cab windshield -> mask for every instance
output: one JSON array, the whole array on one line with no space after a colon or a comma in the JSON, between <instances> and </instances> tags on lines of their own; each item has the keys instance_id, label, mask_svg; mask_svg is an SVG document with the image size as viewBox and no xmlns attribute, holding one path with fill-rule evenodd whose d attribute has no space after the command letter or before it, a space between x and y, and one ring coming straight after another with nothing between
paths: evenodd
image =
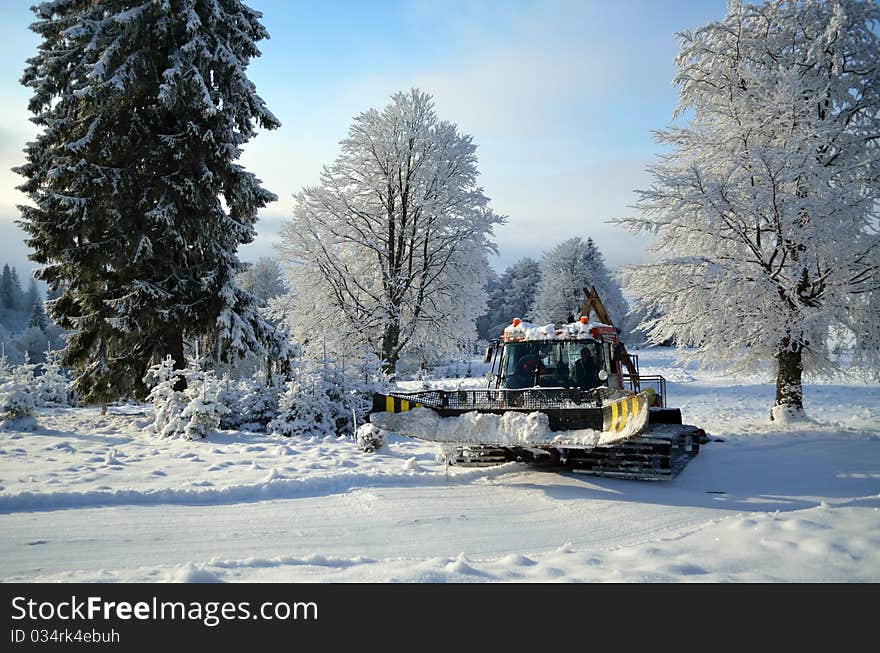
<instances>
[{"instance_id":1,"label":"cab windshield","mask_svg":"<svg viewBox=\"0 0 880 653\"><path fill-rule=\"evenodd\" d=\"M599 345L593 341L547 341L511 343L505 346L502 368L502 388L515 389L531 387L570 387L593 388L600 385L596 375L603 367Z\"/></svg>"}]
</instances>

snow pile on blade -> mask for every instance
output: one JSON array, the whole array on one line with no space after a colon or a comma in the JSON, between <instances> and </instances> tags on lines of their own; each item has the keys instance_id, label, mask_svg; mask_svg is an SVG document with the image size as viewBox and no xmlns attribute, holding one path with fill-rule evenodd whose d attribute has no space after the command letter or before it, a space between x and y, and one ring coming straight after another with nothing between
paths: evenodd
<instances>
[{"instance_id":1,"label":"snow pile on blade","mask_svg":"<svg viewBox=\"0 0 880 653\"><path fill-rule=\"evenodd\" d=\"M583 323L579 321L568 324L561 324L558 328L553 324L539 325L517 319L514 323L506 327L503 332L504 341L532 341L566 339L587 339L592 337L590 331L595 328L609 328L609 325L599 322Z\"/></svg>"},{"instance_id":2,"label":"snow pile on blade","mask_svg":"<svg viewBox=\"0 0 880 653\"><path fill-rule=\"evenodd\" d=\"M526 413L509 411L501 414L470 412L454 417L443 417L428 408L416 408L410 411L398 413L380 412L371 415L371 423L383 430L414 438L443 443L504 446L557 447L591 448L620 441L635 434L634 429L611 433L588 429L561 431L551 431L547 414L539 412Z\"/></svg>"}]
</instances>

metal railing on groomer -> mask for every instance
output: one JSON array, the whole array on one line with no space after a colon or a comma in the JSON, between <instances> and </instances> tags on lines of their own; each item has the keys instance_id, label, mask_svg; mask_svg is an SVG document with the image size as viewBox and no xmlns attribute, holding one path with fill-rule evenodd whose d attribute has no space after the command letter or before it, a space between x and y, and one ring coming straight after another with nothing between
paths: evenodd
<instances>
[{"instance_id":1,"label":"metal railing on groomer","mask_svg":"<svg viewBox=\"0 0 880 653\"><path fill-rule=\"evenodd\" d=\"M604 403L624 395L623 391L604 388L585 390L578 388L544 388L537 387L518 389L441 390L430 390L411 392L393 392L388 395L427 407L466 410L496 409L506 407L538 410L548 408L563 408L575 406L592 406L601 407Z\"/></svg>"}]
</instances>

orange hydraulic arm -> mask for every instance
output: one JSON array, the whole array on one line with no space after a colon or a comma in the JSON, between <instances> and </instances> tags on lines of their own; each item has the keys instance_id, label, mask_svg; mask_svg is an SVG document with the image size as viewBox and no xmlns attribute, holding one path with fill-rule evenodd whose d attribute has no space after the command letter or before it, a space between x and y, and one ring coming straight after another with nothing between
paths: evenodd
<instances>
[{"instance_id":1,"label":"orange hydraulic arm","mask_svg":"<svg viewBox=\"0 0 880 653\"><path fill-rule=\"evenodd\" d=\"M611 326L615 326L610 316L596 291L595 286L590 288L582 288L585 295L585 301L581 315L589 318L591 310L595 313L599 320L603 323ZM624 343L620 342L620 346L621 360L633 380L634 386L638 391L639 385L639 378L638 371L635 366L626 349Z\"/></svg>"}]
</instances>

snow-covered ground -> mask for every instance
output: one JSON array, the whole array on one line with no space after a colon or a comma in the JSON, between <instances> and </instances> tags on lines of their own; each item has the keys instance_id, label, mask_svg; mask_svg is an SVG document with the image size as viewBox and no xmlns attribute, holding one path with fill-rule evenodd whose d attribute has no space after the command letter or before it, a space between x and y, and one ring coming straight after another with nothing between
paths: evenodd
<instances>
[{"instance_id":1,"label":"snow-covered ground","mask_svg":"<svg viewBox=\"0 0 880 653\"><path fill-rule=\"evenodd\" d=\"M514 463L492 468L445 468L434 445L395 437L381 453L360 453L349 438L309 440L243 432L223 432L198 442L156 439L141 431L149 419L144 406L114 406L104 418L93 408L40 412L37 431L0 433L0 580L55 581L431 581L695 581L699 582L880 581L880 388L858 381L811 384L805 390L812 425L779 427L767 421L775 387L758 379L734 379L673 366L669 351L641 351L642 372L661 371L669 378L670 405L681 405L685 419L724 441L710 443L676 480L654 483L600 478L533 469ZM457 378L434 382L447 387L462 383ZM477 387L484 381L471 378L463 385Z\"/></svg>"}]
</instances>

